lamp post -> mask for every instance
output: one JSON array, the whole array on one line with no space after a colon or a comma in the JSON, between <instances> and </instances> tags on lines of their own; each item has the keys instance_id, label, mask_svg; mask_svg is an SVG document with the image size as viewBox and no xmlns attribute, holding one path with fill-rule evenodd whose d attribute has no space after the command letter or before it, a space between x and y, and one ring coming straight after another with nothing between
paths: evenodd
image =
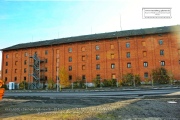
<instances>
[{"instance_id":1,"label":"lamp post","mask_svg":"<svg viewBox=\"0 0 180 120\"><path fill-rule=\"evenodd\" d=\"M150 76L151 80L151 84L153 88L154 87L153 82L153 78L151 74Z\"/></svg>"},{"instance_id":2,"label":"lamp post","mask_svg":"<svg viewBox=\"0 0 180 120\"><path fill-rule=\"evenodd\" d=\"M59 60L57 63L57 92L59 92L59 79L58 74L59 76L58 72L59 74Z\"/></svg>"},{"instance_id":3,"label":"lamp post","mask_svg":"<svg viewBox=\"0 0 180 120\"><path fill-rule=\"evenodd\" d=\"M134 87L136 87L135 82L135 76L134 74L133 79Z\"/></svg>"},{"instance_id":4,"label":"lamp post","mask_svg":"<svg viewBox=\"0 0 180 120\"><path fill-rule=\"evenodd\" d=\"M100 88L102 88L102 79L100 79Z\"/></svg>"},{"instance_id":5,"label":"lamp post","mask_svg":"<svg viewBox=\"0 0 180 120\"><path fill-rule=\"evenodd\" d=\"M87 57L86 64L88 67L88 63L87 65L88 61L87 63L88 57L87 53L86 55L86 59ZM86 84L86 90L87 88L87 80L85 76ZM86 68L87 70L87 67Z\"/></svg>"}]
</instances>

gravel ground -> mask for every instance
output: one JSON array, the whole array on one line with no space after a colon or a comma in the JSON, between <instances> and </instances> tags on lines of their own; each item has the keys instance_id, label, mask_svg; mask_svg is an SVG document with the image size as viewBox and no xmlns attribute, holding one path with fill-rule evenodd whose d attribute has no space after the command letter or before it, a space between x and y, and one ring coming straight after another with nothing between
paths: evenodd
<instances>
[{"instance_id":1,"label":"gravel ground","mask_svg":"<svg viewBox=\"0 0 180 120\"><path fill-rule=\"evenodd\" d=\"M0 103L0 119L7 120L52 120L108 120L119 120L130 119L137 120L141 119L156 120L180 120L180 95L172 95L168 96L152 96L132 98L105 97L103 98L65 98L61 99L39 98L11 98L4 98ZM167 103L169 102L176 102L174 103Z\"/></svg>"}]
</instances>

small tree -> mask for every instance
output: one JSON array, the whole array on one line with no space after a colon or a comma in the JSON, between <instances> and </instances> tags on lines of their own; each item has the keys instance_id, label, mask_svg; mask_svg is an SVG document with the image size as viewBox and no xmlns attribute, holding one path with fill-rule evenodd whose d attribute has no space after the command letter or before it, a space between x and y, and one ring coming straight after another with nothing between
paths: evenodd
<instances>
[{"instance_id":1,"label":"small tree","mask_svg":"<svg viewBox=\"0 0 180 120\"><path fill-rule=\"evenodd\" d=\"M19 89L28 89L28 83L26 81L22 81L19 85Z\"/></svg>"},{"instance_id":2,"label":"small tree","mask_svg":"<svg viewBox=\"0 0 180 120\"><path fill-rule=\"evenodd\" d=\"M163 67L159 68L157 68L152 70L152 76L154 83L162 84L166 84L169 83L170 79L170 77L168 75L167 70Z\"/></svg>"},{"instance_id":3,"label":"small tree","mask_svg":"<svg viewBox=\"0 0 180 120\"><path fill-rule=\"evenodd\" d=\"M70 86L70 82L68 78L68 74L64 67L62 67L59 72L60 74L59 73L60 81L60 85L63 87L69 87Z\"/></svg>"},{"instance_id":4,"label":"small tree","mask_svg":"<svg viewBox=\"0 0 180 120\"><path fill-rule=\"evenodd\" d=\"M93 84L94 82L95 87L100 87L101 82L100 81L100 77L97 76L97 77L93 79Z\"/></svg>"},{"instance_id":5,"label":"small tree","mask_svg":"<svg viewBox=\"0 0 180 120\"><path fill-rule=\"evenodd\" d=\"M132 86L133 84L133 74L131 73L126 73L128 74L124 74L122 80L122 85L127 86Z\"/></svg>"},{"instance_id":6,"label":"small tree","mask_svg":"<svg viewBox=\"0 0 180 120\"><path fill-rule=\"evenodd\" d=\"M135 79L134 77L135 81L136 86L137 85L141 85L141 80L139 75L134 75Z\"/></svg>"},{"instance_id":7,"label":"small tree","mask_svg":"<svg viewBox=\"0 0 180 120\"><path fill-rule=\"evenodd\" d=\"M77 88L84 88L85 86L85 80L82 80L79 76L75 79L77 80L74 82L74 87Z\"/></svg>"},{"instance_id":8,"label":"small tree","mask_svg":"<svg viewBox=\"0 0 180 120\"><path fill-rule=\"evenodd\" d=\"M55 83L54 80L50 79L47 81L48 85L48 89L53 89Z\"/></svg>"},{"instance_id":9,"label":"small tree","mask_svg":"<svg viewBox=\"0 0 180 120\"><path fill-rule=\"evenodd\" d=\"M172 85L174 80L174 76L171 70L170 72L169 70L168 74L170 82L171 86Z\"/></svg>"}]
</instances>

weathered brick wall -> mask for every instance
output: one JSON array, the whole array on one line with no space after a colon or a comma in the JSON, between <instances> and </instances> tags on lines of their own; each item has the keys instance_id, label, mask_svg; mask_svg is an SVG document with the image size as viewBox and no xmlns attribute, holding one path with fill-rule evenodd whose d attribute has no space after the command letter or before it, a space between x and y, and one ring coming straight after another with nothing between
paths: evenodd
<instances>
[{"instance_id":1,"label":"weathered brick wall","mask_svg":"<svg viewBox=\"0 0 180 120\"><path fill-rule=\"evenodd\" d=\"M159 61L165 61L165 67L174 74L175 79L180 79L180 64L179 66L180 55L178 54L179 44L180 39L178 34L174 33L168 33L160 35L157 34L153 35L137 36L126 38L117 38L105 40L98 40L57 45L51 46L47 46L35 48L31 48L16 50L7 51L3 51L2 58L2 78L3 80L7 79L8 82L15 81L15 77L17 78L17 82L23 81L26 76L26 80L31 79L32 81L32 77L28 77L28 70L32 71L32 68L27 67L29 63L33 62L32 60L30 61L29 57L24 55L26 52L30 56L37 52L38 56L42 59L47 59L47 63L44 64L48 71L43 75L47 76L47 79L52 79L56 82L57 71L56 69L60 70L63 66L68 71L69 75L72 75L72 80L75 81L78 77L82 79L82 75L85 75L88 82L92 82L93 78L94 78L99 74L102 79L110 79L114 74L116 78L121 79L123 74L129 73L138 74L140 75L142 80L144 80L144 73L147 72L148 74L148 78L150 78L151 70L161 66ZM143 67L143 62L148 62L148 67ZM100 63L100 69L96 71L96 65ZM164 55L160 56L160 50L164 50ZM131 64L131 68L127 68L127 64L129 61ZM163 40L163 45L159 45L159 40ZM126 49L126 43L130 43L130 47ZM130 58L126 57L127 52L130 52ZM111 64L116 64L114 69L111 68ZM96 60L96 55L100 56L100 60ZM99 47L99 51L95 49L96 45L100 46ZM147 56L143 56L143 51L146 51ZM69 62L69 57L72 57L72 62ZM69 66L72 66L72 71L69 71ZM72 52L67 51L70 48L72 48ZM48 53L44 54L47 49ZM111 58L113 53L114 57L115 58ZM84 61L82 57L82 56L85 56ZM24 69L26 69L26 73L24 73ZM10 57L6 58L7 54ZM26 59L27 64L24 63ZM84 69L81 68L85 65ZM8 65L5 63L8 62Z\"/></svg>"}]
</instances>

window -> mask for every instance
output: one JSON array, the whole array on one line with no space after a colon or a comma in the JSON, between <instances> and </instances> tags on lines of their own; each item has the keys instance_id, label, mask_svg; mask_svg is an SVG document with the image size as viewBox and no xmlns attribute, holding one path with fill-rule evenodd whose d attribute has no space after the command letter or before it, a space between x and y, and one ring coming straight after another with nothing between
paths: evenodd
<instances>
[{"instance_id":1,"label":"window","mask_svg":"<svg viewBox=\"0 0 180 120\"><path fill-rule=\"evenodd\" d=\"M56 62L59 63L59 58L58 59L57 57Z\"/></svg>"},{"instance_id":2,"label":"window","mask_svg":"<svg viewBox=\"0 0 180 120\"><path fill-rule=\"evenodd\" d=\"M6 82L8 80L6 76L5 79Z\"/></svg>"},{"instance_id":3,"label":"window","mask_svg":"<svg viewBox=\"0 0 180 120\"><path fill-rule=\"evenodd\" d=\"M59 49L56 49L56 53L59 54Z\"/></svg>"},{"instance_id":4,"label":"window","mask_svg":"<svg viewBox=\"0 0 180 120\"><path fill-rule=\"evenodd\" d=\"M27 51L26 53L25 51L24 56L27 57L28 55Z\"/></svg>"},{"instance_id":5,"label":"window","mask_svg":"<svg viewBox=\"0 0 180 120\"><path fill-rule=\"evenodd\" d=\"M97 44L95 47L96 50L99 50L100 48Z\"/></svg>"},{"instance_id":6,"label":"window","mask_svg":"<svg viewBox=\"0 0 180 120\"><path fill-rule=\"evenodd\" d=\"M85 70L85 65L82 65L82 70Z\"/></svg>"},{"instance_id":7,"label":"window","mask_svg":"<svg viewBox=\"0 0 180 120\"><path fill-rule=\"evenodd\" d=\"M163 45L163 40L159 40L159 45Z\"/></svg>"},{"instance_id":8,"label":"window","mask_svg":"<svg viewBox=\"0 0 180 120\"><path fill-rule=\"evenodd\" d=\"M72 71L72 66L69 66L69 71Z\"/></svg>"},{"instance_id":9,"label":"window","mask_svg":"<svg viewBox=\"0 0 180 120\"><path fill-rule=\"evenodd\" d=\"M145 41L143 41L141 42L142 46L146 46L146 45Z\"/></svg>"},{"instance_id":10,"label":"window","mask_svg":"<svg viewBox=\"0 0 180 120\"><path fill-rule=\"evenodd\" d=\"M59 71L59 67L56 67L56 72Z\"/></svg>"},{"instance_id":11,"label":"window","mask_svg":"<svg viewBox=\"0 0 180 120\"><path fill-rule=\"evenodd\" d=\"M45 55L49 54L48 53L48 50L45 50Z\"/></svg>"},{"instance_id":12,"label":"window","mask_svg":"<svg viewBox=\"0 0 180 120\"><path fill-rule=\"evenodd\" d=\"M143 51L143 57L146 57L147 56L147 52L145 51Z\"/></svg>"},{"instance_id":13,"label":"window","mask_svg":"<svg viewBox=\"0 0 180 120\"><path fill-rule=\"evenodd\" d=\"M8 66L8 62L6 62L6 66Z\"/></svg>"},{"instance_id":14,"label":"window","mask_svg":"<svg viewBox=\"0 0 180 120\"><path fill-rule=\"evenodd\" d=\"M72 57L69 57L69 62L72 62Z\"/></svg>"},{"instance_id":15,"label":"window","mask_svg":"<svg viewBox=\"0 0 180 120\"><path fill-rule=\"evenodd\" d=\"M7 53L6 58L9 58L9 55Z\"/></svg>"},{"instance_id":16,"label":"window","mask_svg":"<svg viewBox=\"0 0 180 120\"><path fill-rule=\"evenodd\" d=\"M114 45L112 43L110 46L111 49L114 49Z\"/></svg>"},{"instance_id":17,"label":"window","mask_svg":"<svg viewBox=\"0 0 180 120\"><path fill-rule=\"evenodd\" d=\"M100 55L96 55L96 60L99 60L100 59Z\"/></svg>"},{"instance_id":18,"label":"window","mask_svg":"<svg viewBox=\"0 0 180 120\"><path fill-rule=\"evenodd\" d=\"M72 80L72 75L69 75L69 80Z\"/></svg>"},{"instance_id":19,"label":"window","mask_svg":"<svg viewBox=\"0 0 180 120\"><path fill-rule=\"evenodd\" d=\"M28 64L27 63L27 60L24 60L24 65Z\"/></svg>"},{"instance_id":20,"label":"window","mask_svg":"<svg viewBox=\"0 0 180 120\"><path fill-rule=\"evenodd\" d=\"M15 65L19 64L18 63L18 61L15 61Z\"/></svg>"},{"instance_id":21,"label":"window","mask_svg":"<svg viewBox=\"0 0 180 120\"><path fill-rule=\"evenodd\" d=\"M24 77L24 80L26 80L26 77Z\"/></svg>"},{"instance_id":22,"label":"window","mask_svg":"<svg viewBox=\"0 0 180 120\"><path fill-rule=\"evenodd\" d=\"M82 46L81 51L85 51L85 47L83 47Z\"/></svg>"},{"instance_id":23,"label":"window","mask_svg":"<svg viewBox=\"0 0 180 120\"><path fill-rule=\"evenodd\" d=\"M130 43L128 43L130 42L126 43L126 48L129 48L130 47Z\"/></svg>"},{"instance_id":24,"label":"window","mask_svg":"<svg viewBox=\"0 0 180 120\"><path fill-rule=\"evenodd\" d=\"M47 70L49 69L45 68L45 72L49 71Z\"/></svg>"},{"instance_id":25,"label":"window","mask_svg":"<svg viewBox=\"0 0 180 120\"><path fill-rule=\"evenodd\" d=\"M130 58L130 52L127 52L126 55L127 58Z\"/></svg>"},{"instance_id":26,"label":"window","mask_svg":"<svg viewBox=\"0 0 180 120\"><path fill-rule=\"evenodd\" d=\"M72 52L72 48L69 48L68 51L69 52L71 53Z\"/></svg>"},{"instance_id":27,"label":"window","mask_svg":"<svg viewBox=\"0 0 180 120\"><path fill-rule=\"evenodd\" d=\"M165 61L161 61L160 64L161 62L161 66L165 66Z\"/></svg>"},{"instance_id":28,"label":"window","mask_svg":"<svg viewBox=\"0 0 180 120\"><path fill-rule=\"evenodd\" d=\"M116 75L114 74L112 74L111 77L112 79L116 79Z\"/></svg>"},{"instance_id":29,"label":"window","mask_svg":"<svg viewBox=\"0 0 180 120\"><path fill-rule=\"evenodd\" d=\"M82 61L85 61L85 56L82 56Z\"/></svg>"},{"instance_id":30,"label":"window","mask_svg":"<svg viewBox=\"0 0 180 120\"><path fill-rule=\"evenodd\" d=\"M111 59L114 59L114 54L112 52L111 56Z\"/></svg>"},{"instance_id":31,"label":"window","mask_svg":"<svg viewBox=\"0 0 180 120\"><path fill-rule=\"evenodd\" d=\"M131 63L127 63L127 68L131 68Z\"/></svg>"},{"instance_id":32,"label":"window","mask_svg":"<svg viewBox=\"0 0 180 120\"><path fill-rule=\"evenodd\" d=\"M47 76L46 75L44 79L47 80Z\"/></svg>"},{"instance_id":33,"label":"window","mask_svg":"<svg viewBox=\"0 0 180 120\"><path fill-rule=\"evenodd\" d=\"M96 66L96 70L99 70L100 68L100 64L97 64Z\"/></svg>"},{"instance_id":34,"label":"window","mask_svg":"<svg viewBox=\"0 0 180 120\"><path fill-rule=\"evenodd\" d=\"M26 73L26 68L24 68L24 73Z\"/></svg>"},{"instance_id":35,"label":"window","mask_svg":"<svg viewBox=\"0 0 180 120\"><path fill-rule=\"evenodd\" d=\"M144 62L143 65L144 67L148 67L148 62Z\"/></svg>"},{"instance_id":36,"label":"window","mask_svg":"<svg viewBox=\"0 0 180 120\"><path fill-rule=\"evenodd\" d=\"M113 62L111 65L111 69L115 69L115 64Z\"/></svg>"},{"instance_id":37,"label":"window","mask_svg":"<svg viewBox=\"0 0 180 120\"><path fill-rule=\"evenodd\" d=\"M16 53L15 55L16 59L18 57L18 53Z\"/></svg>"},{"instance_id":38,"label":"window","mask_svg":"<svg viewBox=\"0 0 180 120\"><path fill-rule=\"evenodd\" d=\"M6 68L5 73L8 73L8 70Z\"/></svg>"},{"instance_id":39,"label":"window","mask_svg":"<svg viewBox=\"0 0 180 120\"><path fill-rule=\"evenodd\" d=\"M160 54L161 56L164 55L164 50L160 50Z\"/></svg>"},{"instance_id":40,"label":"window","mask_svg":"<svg viewBox=\"0 0 180 120\"><path fill-rule=\"evenodd\" d=\"M146 71L144 74L144 78L148 78L148 73Z\"/></svg>"},{"instance_id":41,"label":"window","mask_svg":"<svg viewBox=\"0 0 180 120\"><path fill-rule=\"evenodd\" d=\"M82 75L82 80L86 80L86 76L84 75Z\"/></svg>"},{"instance_id":42,"label":"window","mask_svg":"<svg viewBox=\"0 0 180 120\"><path fill-rule=\"evenodd\" d=\"M17 73L17 69L15 69L15 73Z\"/></svg>"},{"instance_id":43,"label":"window","mask_svg":"<svg viewBox=\"0 0 180 120\"><path fill-rule=\"evenodd\" d=\"M17 77L14 77L14 81L17 81Z\"/></svg>"},{"instance_id":44,"label":"window","mask_svg":"<svg viewBox=\"0 0 180 120\"><path fill-rule=\"evenodd\" d=\"M45 63L48 63L48 59L45 59Z\"/></svg>"}]
</instances>

